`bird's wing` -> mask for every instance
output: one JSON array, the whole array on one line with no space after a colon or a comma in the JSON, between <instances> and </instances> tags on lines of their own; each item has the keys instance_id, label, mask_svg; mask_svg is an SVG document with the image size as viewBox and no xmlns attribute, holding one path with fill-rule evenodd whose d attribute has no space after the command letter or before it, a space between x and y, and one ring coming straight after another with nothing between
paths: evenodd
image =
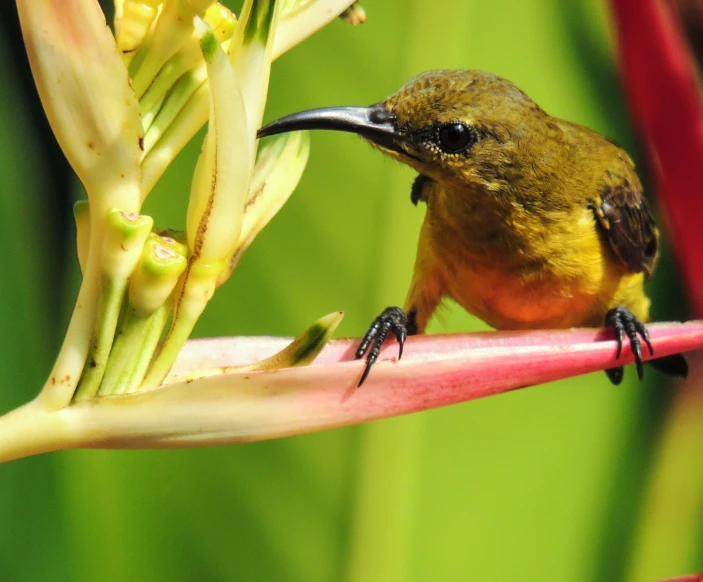
<instances>
[{"instance_id":1,"label":"bird's wing","mask_svg":"<svg viewBox=\"0 0 703 582\"><path fill-rule=\"evenodd\" d=\"M658 249L658 232L650 209L637 179L632 181L609 172L605 187L598 198L594 201L593 207L599 225L610 246L619 260L633 272L645 272L647 276L651 275L656 261Z\"/></svg>"}]
</instances>

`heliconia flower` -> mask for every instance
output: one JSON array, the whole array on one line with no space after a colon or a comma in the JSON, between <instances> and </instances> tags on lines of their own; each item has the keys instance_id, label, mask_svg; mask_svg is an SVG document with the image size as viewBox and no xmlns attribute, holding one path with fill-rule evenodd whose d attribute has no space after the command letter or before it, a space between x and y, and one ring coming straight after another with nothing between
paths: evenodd
<instances>
[{"instance_id":1,"label":"heliconia flower","mask_svg":"<svg viewBox=\"0 0 703 582\"><path fill-rule=\"evenodd\" d=\"M235 27L233 14L211 0L116 0L116 42L96 1L18 0L18 10L32 69L42 102L58 141L84 187L89 199L76 204L77 246L83 280L75 310L58 360L36 403L43 410L59 410L77 401L144 388L146 376L156 386L167 372L215 287L230 275L241 254L294 189L308 155L299 140L292 166L289 153L296 150L295 140L280 141L290 145L275 150L283 159L256 165L256 188L266 196L253 196L248 187L253 168L256 134L266 93L277 9L275 0L246 0L240 29L243 33L231 55L226 52ZM145 155L145 131L157 126L163 139L152 148L171 148L172 130L193 112L187 107L173 110L165 96L178 98L174 85L189 75L188 66L204 72L204 99L210 114L210 129L193 183L188 239L177 249L163 237L155 242L151 217L139 215L142 202L148 193L144 183ZM335 16L333 0L312 0L303 11L325 3L324 15L308 20L301 39ZM177 307L172 326L180 333L172 333L155 362L150 360L175 303ZM197 309L183 299L183 292L199 281ZM194 133L207 120L190 115L196 121L184 124ZM246 237L241 241L243 220L247 223ZM250 99L251 121L243 100ZM252 209L245 221L245 205ZM162 94L153 99L152 90Z\"/></svg>"},{"instance_id":2,"label":"heliconia flower","mask_svg":"<svg viewBox=\"0 0 703 582\"><path fill-rule=\"evenodd\" d=\"M306 135L284 136L263 149L255 166L256 130L261 122L272 58L351 5L351 1L311 0L279 7L275 0L247 0L234 28L232 14L207 0L167 0L136 7L131 0L117 1L118 41L112 37L94 0L40 0L46 11L37 18L34 0L19 0L23 29L42 97L59 140L88 190L89 203L75 206L79 261L85 274L81 298L58 364L36 400L0 418L0 461L70 447L158 448L212 445L280 437L425 410L632 362L632 354L625 350L619 360L613 334L597 330L486 333L410 338L401 364L394 344L387 345L363 388L357 388L364 364L354 360L355 340L328 341L342 318L341 311L321 318L295 339L237 338L185 341L216 287L230 276L242 253L294 190L307 160L309 146ZM193 178L186 234L154 229L150 218L139 214L141 203L169 160L208 118L209 128ZM703 348L703 321L684 324L653 324L650 329L657 357ZM101 155L97 161L83 143L94 135ZM156 345L170 315L172 322L158 354ZM357 8L348 18L359 22L362 12ZM71 138L66 119L79 127ZM49 26L43 27L47 14L56 16ZM148 96L155 86L164 95Z\"/></svg>"}]
</instances>

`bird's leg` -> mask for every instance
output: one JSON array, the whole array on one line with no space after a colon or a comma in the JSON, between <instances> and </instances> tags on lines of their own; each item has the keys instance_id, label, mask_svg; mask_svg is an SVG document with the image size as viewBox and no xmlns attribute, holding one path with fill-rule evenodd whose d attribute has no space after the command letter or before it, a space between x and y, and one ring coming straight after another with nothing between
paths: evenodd
<instances>
[{"instance_id":1,"label":"bird's leg","mask_svg":"<svg viewBox=\"0 0 703 582\"><path fill-rule=\"evenodd\" d=\"M405 310L398 307L388 307L375 319L362 339L355 355L356 359L360 359L366 355L366 366L358 385L361 386L366 379L372 366L377 360L382 346L391 332L399 342L399 361L402 356L404 344L407 336L424 333L428 321L441 300L445 289L439 284L440 278L421 270L422 276L418 275L417 264L415 272L405 305Z\"/></svg>"},{"instance_id":2,"label":"bird's leg","mask_svg":"<svg viewBox=\"0 0 703 582\"><path fill-rule=\"evenodd\" d=\"M651 343L649 333L644 324L626 307L620 305L607 312L605 319L605 324L613 330L618 344L617 359L621 354L625 336L629 338L631 352L634 354L638 378L641 380L643 376L642 344L640 336L646 345L651 355L654 353ZM618 384L622 381L623 375L623 366L618 367L606 370L606 374L613 384Z\"/></svg>"},{"instance_id":3,"label":"bird's leg","mask_svg":"<svg viewBox=\"0 0 703 582\"><path fill-rule=\"evenodd\" d=\"M398 360L402 357L403 348L408 332L408 319L405 312L399 307L388 307L374 320L364 336L355 354L356 359L361 359L366 353L366 366L358 385L361 386L370 372L371 367L376 361L380 353L381 348L391 331L399 343L399 353Z\"/></svg>"}]
</instances>

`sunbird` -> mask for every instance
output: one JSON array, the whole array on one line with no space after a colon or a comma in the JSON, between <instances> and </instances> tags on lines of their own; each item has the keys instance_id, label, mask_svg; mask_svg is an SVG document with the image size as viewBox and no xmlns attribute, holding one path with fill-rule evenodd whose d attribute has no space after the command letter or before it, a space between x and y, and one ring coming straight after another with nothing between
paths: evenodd
<instances>
[{"instance_id":1,"label":"sunbird","mask_svg":"<svg viewBox=\"0 0 703 582\"><path fill-rule=\"evenodd\" d=\"M620 358L625 336L629 339L639 379L643 377L642 341L653 356L654 352L647 329L650 302L644 291L644 283L652 274L657 260L659 233L630 156L614 142L585 127L550 116L512 82L488 72L473 70L440 70L421 73L388 98L369 107L331 107L300 112L278 119L259 130L259 138L296 130L325 129L356 133L377 149L418 172L410 192L411 203L425 202L427 210L419 238L414 271L404 307L388 307L375 319L358 347L356 358L368 357L359 386L364 382L390 332L398 339L400 360L406 336L424 333L429 319L444 297L448 297L495 329L508 330L607 326L614 331ZM680 354L651 360L664 373L686 377L688 364ZM620 384L624 370L621 366L605 371L613 384Z\"/></svg>"}]
</instances>

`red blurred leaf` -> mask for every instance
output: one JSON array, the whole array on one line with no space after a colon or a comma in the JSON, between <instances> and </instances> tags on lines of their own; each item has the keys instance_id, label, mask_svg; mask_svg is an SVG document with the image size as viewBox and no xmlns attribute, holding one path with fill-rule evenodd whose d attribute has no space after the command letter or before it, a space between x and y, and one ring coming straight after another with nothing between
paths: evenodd
<instances>
[{"instance_id":1,"label":"red blurred leaf","mask_svg":"<svg viewBox=\"0 0 703 582\"><path fill-rule=\"evenodd\" d=\"M680 23L675 17L671 6L659 0L611 0L618 35L621 72L634 119L649 152L661 203L668 219L670 235L683 270L688 292L696 313L703 314L703 279L699 265L703 252L703 229L699 228L703 215L703 109L697 78L696 66Z\"/></svg>"}]
</instances>

